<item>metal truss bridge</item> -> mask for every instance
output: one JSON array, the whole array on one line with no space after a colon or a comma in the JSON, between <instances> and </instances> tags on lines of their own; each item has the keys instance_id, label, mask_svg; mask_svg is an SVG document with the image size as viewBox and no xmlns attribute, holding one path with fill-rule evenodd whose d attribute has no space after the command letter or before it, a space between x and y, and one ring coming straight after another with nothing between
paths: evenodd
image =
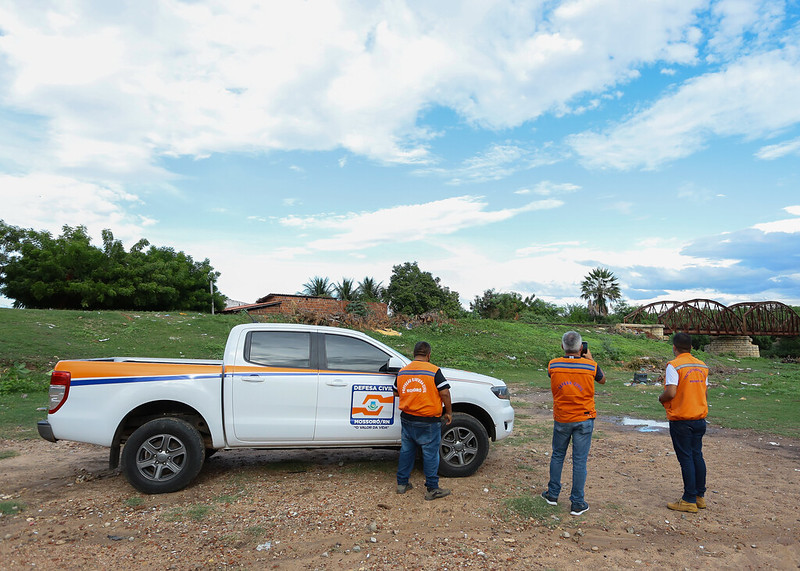
<instances>
[{"instance_id":1,"label":"metal truss bridge","mask_svg":"<svg viewBox=\"0 0 800 571\"><path fill-rule=\"evenodd\" d=\"M664 334L680 331L691 334L702 334L714 336L763 336L800 336L800 316L790 307L780 302L774 301L738 303L730 306L725 306L715 301L707 299L695 299L686 302L670 301L655 302L641 307L624 318L624 323L651 323L655 322L664 326Z\"/></svg>"}]
</instances>

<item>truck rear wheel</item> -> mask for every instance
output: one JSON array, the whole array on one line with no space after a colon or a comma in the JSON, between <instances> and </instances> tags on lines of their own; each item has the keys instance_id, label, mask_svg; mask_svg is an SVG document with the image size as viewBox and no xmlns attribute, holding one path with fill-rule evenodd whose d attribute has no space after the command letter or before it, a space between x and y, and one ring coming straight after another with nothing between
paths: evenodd
<instances>
[{"instance_id":1,"label":"truck rear wheel","mask_svg":"<svg viewBox=\"0 0 800 571\"><path fill-rule=\"evenodd\" d=\"M122 470L129 483L139 491L149 494L169 493L183 489L200 473L205 457L205 448L203 439L195 427L181 419L166 417L149 421L134 431L125 444L122 453Z\"/></svg>"},{"instance_id":2,"label":"truck rear wheel","mask_svg":"<svg viewBox=\"0 0 800 571\"><path fill-rule=\"evenodd\" d=\"M472 416L464 413L454 413L452 422L448 425L443 425L440 452L439 474L445 477L466 477L474 474L484 461L488 454L489 446L489 438L486 430L482 423Z\"/></svg>"}]
</instances>

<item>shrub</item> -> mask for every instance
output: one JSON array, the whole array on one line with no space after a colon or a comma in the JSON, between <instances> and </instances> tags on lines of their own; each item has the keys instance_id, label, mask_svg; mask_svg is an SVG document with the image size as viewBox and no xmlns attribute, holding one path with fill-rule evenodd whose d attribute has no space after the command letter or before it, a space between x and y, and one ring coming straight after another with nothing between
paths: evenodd
<instances>
[{"instance_id":1,"label":"shrub","mask_svg":"<svg viewBox=\"0 0 800 571\"><path fill-rule=\"evenodd\" d=\"M0 371L0 394L11 394L46 390L47 386L44 382L33 373L22 363L17 363L9 367Z\"/></svg>"}]
</instances>

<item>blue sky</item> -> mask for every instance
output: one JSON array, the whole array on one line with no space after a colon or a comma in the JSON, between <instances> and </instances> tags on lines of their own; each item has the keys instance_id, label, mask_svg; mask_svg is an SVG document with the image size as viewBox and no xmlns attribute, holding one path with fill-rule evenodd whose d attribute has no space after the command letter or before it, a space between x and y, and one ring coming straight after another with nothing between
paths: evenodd
<instances>
[{"instance_id":1,"label":"blue sky","mask_svg":"<svg viewBox=\"0 0 800 571\"><path fill-rule=\"evenodd\" d=\"M217 285L229 298L248 303L268 293L298 293L311 276L375 278L387 285L394 265L413 260L459 294L465 306L484 290L515 291L560 304L579 302L579 282L596 265L612 269L629 304L708 297L724 303L771 300L800 305L800 4L795 0L648 1L602 0L490 2L332 1L239 3L203 0L30 2L14 0L0 4L0 218L9 224L59 233L63 224L86 226L99 246L101 229L108 228L129 247L142 237L159 246L170 246L211 263L222 274Z\"/></svg>"}]
</instances>

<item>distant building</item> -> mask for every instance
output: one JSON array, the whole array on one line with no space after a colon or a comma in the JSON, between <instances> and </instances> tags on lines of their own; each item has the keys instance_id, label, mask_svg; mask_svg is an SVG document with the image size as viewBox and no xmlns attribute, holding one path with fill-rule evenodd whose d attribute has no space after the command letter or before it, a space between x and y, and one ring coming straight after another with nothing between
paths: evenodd
<instances>
[{"instance_id":1,"label":"distant building","mask_svg":"<svg viewBox=\"0 0 800 571\"><path fill-rule=\"evenodd\" d=\"M248 304L226 307L223 313L235 313L243 310L251 314L261 315L280 314L290 314L300 311L308 312L323 316L329 316L344 313L350 302L327 297L322 297L293 294L279 294L272 293L260 298L253 304ZM371 311L378 316L388 316L388 305L380 302L364 302Z\"/></svg>"}]
</instances>

